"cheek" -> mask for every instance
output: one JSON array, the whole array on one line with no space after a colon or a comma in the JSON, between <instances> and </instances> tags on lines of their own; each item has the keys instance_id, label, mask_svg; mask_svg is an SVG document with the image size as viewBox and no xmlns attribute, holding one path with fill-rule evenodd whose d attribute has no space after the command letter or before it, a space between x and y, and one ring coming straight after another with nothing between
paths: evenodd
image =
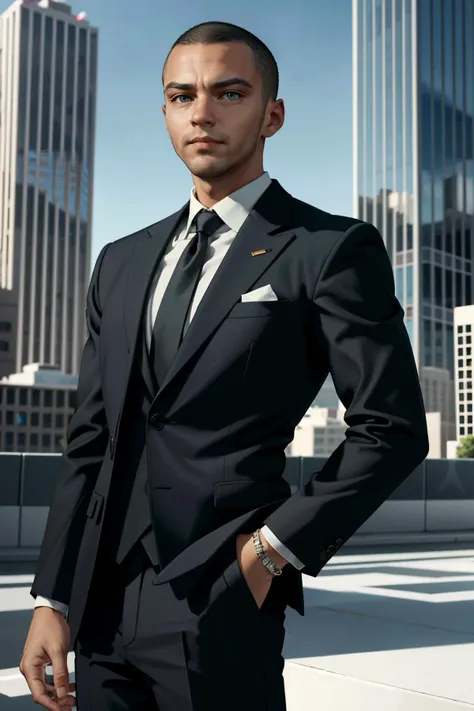
<instances>
[{"instance_id":1,"label":"cheek","mask_svg":"<svg viewBox=\"0 0 474 711\"><path fill-rule=\"evenodd\" d=\"M223 117L223 123L225 126L226 131L234 146L250 145L254 143L256 135L259 135L259 130L260 126L256 124L255 116L247 113L248 112L235 112L235 115Z\"/></svg>"},{"instance_id":2,"label":"cheek","mask_svg":"<svg viewBox=\"0 0 474 711\"><path fill-rule=\"evenodd\" d=\"M178 115L174 115L172 116L168 116L165 123L167 131L173 144L178 148L182 140L182 136L184 135L184 127L185 123L182 118Z\"/></svg>"}]
</instances>

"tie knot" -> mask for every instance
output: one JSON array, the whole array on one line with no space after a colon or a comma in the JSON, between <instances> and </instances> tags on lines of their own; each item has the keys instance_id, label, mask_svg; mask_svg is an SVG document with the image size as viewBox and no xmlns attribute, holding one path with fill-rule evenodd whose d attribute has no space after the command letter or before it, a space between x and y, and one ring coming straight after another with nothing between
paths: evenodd
<instances>
[{"instance_id":1,"label":"tie knot","mask_svg":"<svg viewBox=\"0 0 474 711\"><path fill-rule=\"evenodd\" d=\"M196 228L196 232L205 234L208 237L215 233L218 228L223 224L223 220L213 211L205 210L201 210L196 216L194 221Z\"/></svg>"}]
</instances>

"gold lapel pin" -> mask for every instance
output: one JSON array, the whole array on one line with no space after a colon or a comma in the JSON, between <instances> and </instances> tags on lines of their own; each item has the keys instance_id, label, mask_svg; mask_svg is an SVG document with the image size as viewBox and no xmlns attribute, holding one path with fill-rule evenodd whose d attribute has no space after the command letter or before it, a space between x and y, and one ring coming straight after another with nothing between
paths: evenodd
<instances>
[{"instance_id":1,"label":"gold lapel pin","mask_svg":"<svg viewBox=\"0 0 474 711\"><path fill-rule=\"evenodd\" d=\"M253 251L251 252L251 256L257 256L265 254L272 251L270 250L272 249L260 249L262 250Z\"/></svg>"}]
</instances>

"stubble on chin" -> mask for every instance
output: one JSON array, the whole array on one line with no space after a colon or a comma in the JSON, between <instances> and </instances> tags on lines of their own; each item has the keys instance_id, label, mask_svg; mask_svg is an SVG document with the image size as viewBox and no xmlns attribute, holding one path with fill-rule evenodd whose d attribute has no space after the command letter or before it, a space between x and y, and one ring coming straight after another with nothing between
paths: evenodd
<instances>
[{"instance_id":1,"label":"stubble on chin","mask_svg":"<svg viewBox=\"0 0 474 711\"><path fill-rule=\"evenodd\" d=\"M208 162L196 160L197 161L191 161L186 164L191 174L200 179L205 180L213 179L223 176L228 170L229 166L222 161L214 161Z\"/></svg>"}]
</instances>

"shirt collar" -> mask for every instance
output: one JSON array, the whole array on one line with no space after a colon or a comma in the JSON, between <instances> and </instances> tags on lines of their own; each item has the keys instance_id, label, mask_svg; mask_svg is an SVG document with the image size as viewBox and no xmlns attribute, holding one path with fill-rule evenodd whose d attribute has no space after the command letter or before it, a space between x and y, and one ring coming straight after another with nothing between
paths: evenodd
<instances>
[{"instance_id":1,"label":"shirt collar","mask_svg":"<svg viewBox=\"0 0 474 711\"><path fill-rule=\"evenodd\" d=\"M266 171L260 177L227 196L217 203L212 208L229 228L235 232L239 231L254 206L261 196L268 188L271 184L271 179ZM195 217L200 210L207 209L197 200L194 186L191 191L189 209L189 213L187 223L186 236Z\"/></svg>"}]
</instances>

